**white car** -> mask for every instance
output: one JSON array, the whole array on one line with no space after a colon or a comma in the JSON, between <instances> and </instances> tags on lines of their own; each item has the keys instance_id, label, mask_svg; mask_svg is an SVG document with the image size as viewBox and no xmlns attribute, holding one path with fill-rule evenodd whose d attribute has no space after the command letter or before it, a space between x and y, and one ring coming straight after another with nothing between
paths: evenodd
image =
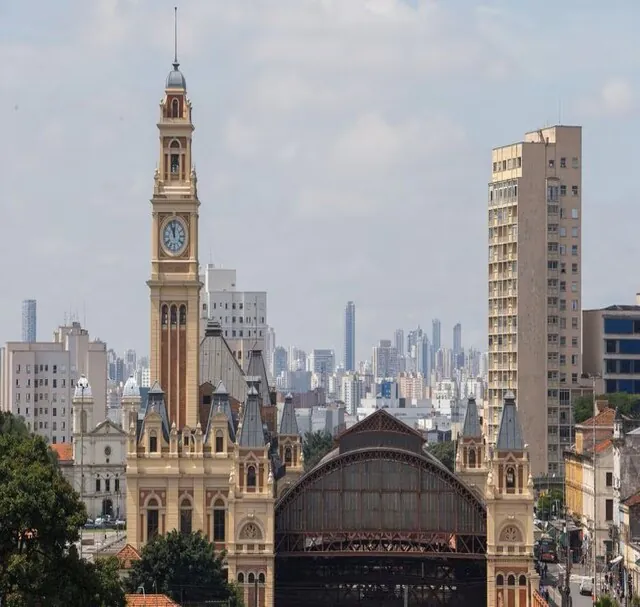
<instances>
[{"instance_id":1,"label":"white car","mask_svg":"<svg viewBox=\"0 0 640 607\"><path fill-rule=\"evenodd\" d=\"M593 596L593 581L590 577L582 580L580 584L579 591L580 595L587 596Z\"/></svg>"}]
</instances>

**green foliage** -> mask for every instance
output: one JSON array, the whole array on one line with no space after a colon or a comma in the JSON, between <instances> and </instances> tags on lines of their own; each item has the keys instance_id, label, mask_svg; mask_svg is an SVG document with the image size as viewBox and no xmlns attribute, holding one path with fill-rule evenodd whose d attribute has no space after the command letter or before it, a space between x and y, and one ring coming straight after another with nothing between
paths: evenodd
<instances>
[{"instance_id":1,"label":"green foliage","mask_svg":"<svg viewBox=\"0 0 640 607\"><path fill-rule=\"evenodd\" d=\"M216 555L214 547L201 532L186 534L174 530L165 535L159 536L144 546L139 561L134 562L127 585L130 592L136 592L138 588L143 587L147 593L154 592L167 594L177 602L199 602L207 600L231 600L233 606L236 593L234 587L227 583L223 569L225 553Z\"/></svg>"},{"instance_id":2,"label":"green foliage","mask_svg":"<svg viewBox=\"0 0 640 607\"><path fill-rule=\"evenodd\" d=\"M304 464L305 471L310 470L318 464L318 462L334 448L334 440L329 432L318 431L314 433L308 432L305 434L303 446Z\"/></svg>"},{"instance_id":3,"label":"green foliage","mask_svg":"<svg viewBox=\"0 0 640 607\"><path fill-rule=\"evenodd\" d=\"M631 416L635 417L638 413L638 409L640 409L640 397L636 395L620 392L597 396L596 399L606 399L612 408L618 408L622 415ZM573 400L573 407L575 423L582 423L593 416L594 407L593 396L579 396Z\"/></svg>"},{"instance_id":4,"label":"green foliage","mask_svg":"<svg viewBox=\"0 0 640 607\"><path fill-rule=\"evenodd\" d=\"M124 604L124 595L113 592L114 581L113 572L106 570L99 574L97 567L80 559L74 544L80 537L79 529L86 519L86 511L78 496L64 478L43 438L28 433L22 421L8 414L3 414L0 420L0 571L0 604L10 607L28 607L45 604L52 607L89 604L98 607L119 607ZM106 592L102 585L108 578L111 590Z\"/></svg>"},{"instance_id":5,"label":"green foliage","mask_svg":"<svg viewBox=\"0 0 640 607\"><path fill-rule=\"evenodd\" d=\"M433 443L427 446L427 451L435 457L451 471L455 471L455 465L456 441L444 441L442 442Z\"/></svg>"},{"instance_id":6,"label":"green foliage","mask_svg":"<svg viewBox=\"0 0 640 607\"><path fill-rule=\"evenodd\" d=\"M633 607L640 607L640 596L638 595L636 595L632 598L630 606Z\"/></svg>"},{"instance_id":7,"label":"green foliage","mask_svg":"<svg viewBox=\"0 0 640 607\"><path fill-rule=\"evenodd\" d=\"M541 494L538 499L537 506L537 515L542 520L547 520L550 518L550 514L560 515L564 506L564 495L562 490L556 489L552 489L550 492Z\"/></svg>"},{"instance_id":8,"label":"green foliage","mask_svg":"<svg viewBox=\"0 0 640 607\"><path fill-rule=\"evenodd\" d=\"M595 604L598 607L619 607L619 602L615 599L609 595L604 595L599 597Z\"/></svg>"}]
</instances>

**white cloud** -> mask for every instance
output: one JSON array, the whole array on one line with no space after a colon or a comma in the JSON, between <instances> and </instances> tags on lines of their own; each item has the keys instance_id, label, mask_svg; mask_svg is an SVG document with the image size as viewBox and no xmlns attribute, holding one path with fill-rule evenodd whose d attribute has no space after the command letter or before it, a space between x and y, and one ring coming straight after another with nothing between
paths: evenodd
<instances>
[{"instance_id":1,"label":"white cloud","mask_svg":"<svg viewBox=\"0 0 640 607\"><path fill-rule=\"evenodd\" d=\"M636 96L633 87L629 81L621 78L607 80L595 94L578 100L577 105L578 112L592 118L599 116L625 116L634 110L636 106Z\"/></svg>"}]
</instances>

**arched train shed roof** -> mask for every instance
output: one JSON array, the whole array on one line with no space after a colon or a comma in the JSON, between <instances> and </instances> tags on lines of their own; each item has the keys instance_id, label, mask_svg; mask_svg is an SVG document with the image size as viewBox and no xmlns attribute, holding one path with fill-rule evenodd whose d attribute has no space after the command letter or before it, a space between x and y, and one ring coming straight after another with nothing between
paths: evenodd
<instances>
[{"instance_id":1,"label":"arched train shed roof","mask_svg":"<svg viewBox=\"0 0 640 607\"><path fill-rule=\"evenodd\" d=\"M345 432L339 439L339 446L287 491L275 505L276 553L285 554L322 552L336 554L401 552L406 555L444 552L451 556L484 556L486 543L486 508L472 490L431 455L424 453L422 436L381 409Z\"/></svg>"}]
</instances>

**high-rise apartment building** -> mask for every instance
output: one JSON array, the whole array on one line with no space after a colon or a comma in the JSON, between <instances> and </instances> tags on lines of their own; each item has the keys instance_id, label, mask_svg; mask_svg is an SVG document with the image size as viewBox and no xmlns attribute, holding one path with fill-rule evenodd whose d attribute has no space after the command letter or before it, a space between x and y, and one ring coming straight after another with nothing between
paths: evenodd
<instances>
[{"instance_id":1,"label":"high-rise apartment building","mask_svg":"<svg viewBox=\"0 0 640 607\"><path fill-rule=\"evenodd\" d=\"M31 343L36 342L37 338L37 311L36 313L37 301L32 299L22 300L22 341L24 342Z\"/></svg>"},{"instance_id":2,"label":"high-rise apartment building","mask_svg":"<svg viewBox=\"0 0 640 607\"><path fill-rule=\"evenodd\" d=\"M351 372L355 371L355 330L356 328L355 305L353 301L349 301L346 306L345 313L345 325L344 348L344 360L345 370Z\"/></svg>"},{"instance_id":3,"label":"high-rise apartment building","mask_svg":"<svg viewBox=\"0 0 640 607\"><path fill-rule=\"evenodd\" d=\"M457 323L453 328L453 353L454 357L458 355L463 351L462 346L462 328L461 323Z\"/></svg>"},{"instance_id":4,"label":"high-rise apartment building","mask_svg":"<svg viewBox=\"0 0 640 607\"><path fill-rule=\"evenodd\" d=\"M203 285L201 296L201 306L202 316L219 322L226 341L242 367L246 370L249 360L250 352L255 349L264 352L266 347L266 339L269 328L267 324L267 292L236 291L236 270L217 267L213 264L207 264L204 274L201 278ZM207 322L201 322L201 339Z\"/></svg>"},{"instance_id":5,"label":"high-rise apartment building","mask_svg":"<svg viewBox=\"0 0 640 607\"><path fill-rule=\"evenodd\" d=\"M523 141L494 149L492 153L492 175L488 193L489 247L488 365L489 433L495 438L505 395L509 390L514 392L525 437L530 449L533 475L563 473L563 451L572 441L571 389L578 385L581 369L581 262L582 136L581 127L554 126L527 133Z\"/></svg>"},{"instance_id":6,"label":"high-rise apartment building","mask_svg":"<svg viewBox=\"0 0 640 607\"><path fill-rule=\"evenodd\" d=\"M408 353L405 350L405 334L403 329L397 329L394 333L394 346L398 352L399 356L404 356Z\"/></svg>"},{"instance_id":7,"label":"high-rise apartment building","mask_svg":"<svg viewBox=\"0 0 640 607\"><path fill-rule=\"evenodd\" d=\"M372 366L374 375L376 379L395 378L398 373L398 353L395 347L392 346L390 340L380 340L378 345L373 348Z\"/></svg>"},{"instance_id":8,"label":"high-rise apartment building","mask_svg":"<svg viewBox=\"0 0 640 607\"><path fill-rule=\"evenodd\" d=\"M53 444L69 442L72 434L72 398L76 380L83 374L89 379L93 394L93 409L97 423L106 419L107 377L107 355L106 344L97 340L90 340L88 331L75 322L68 326L61 326L54 332L54 342L8 342L1 351L0 386L0 409L23 417L28 428Z\"/></svg>"}]
</instances>

